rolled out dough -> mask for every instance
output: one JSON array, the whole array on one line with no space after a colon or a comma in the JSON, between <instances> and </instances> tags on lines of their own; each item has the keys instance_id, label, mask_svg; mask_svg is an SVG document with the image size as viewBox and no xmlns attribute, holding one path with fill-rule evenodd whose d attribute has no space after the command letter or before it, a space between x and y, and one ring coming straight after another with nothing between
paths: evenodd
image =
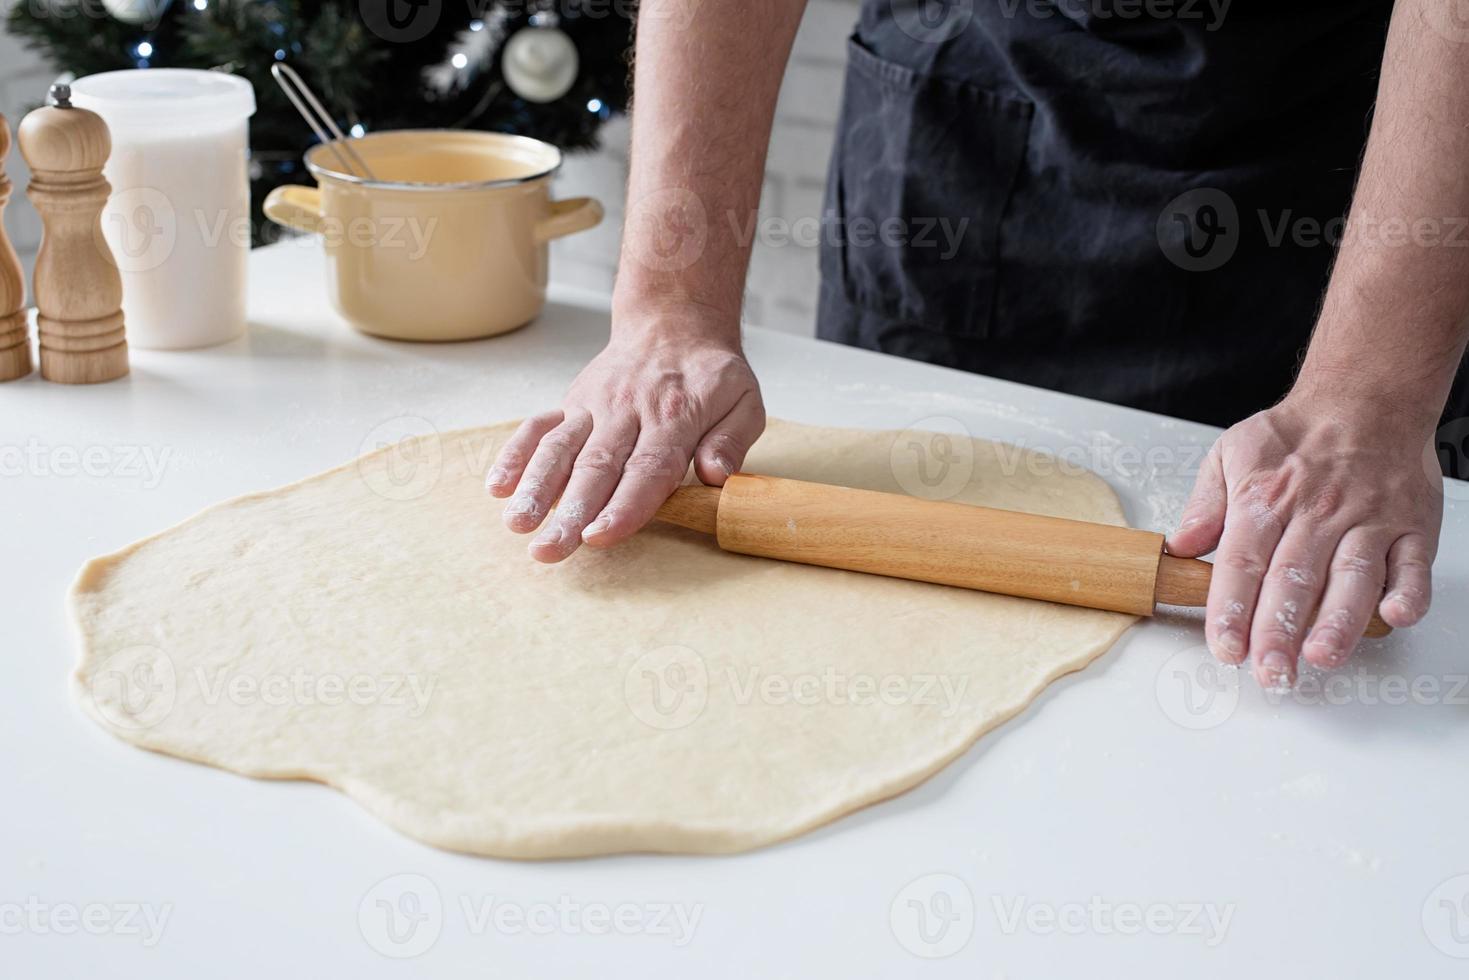
<instances>
[{"instance_id":1,"label":"rolled out dough","mask_svg":"<svg viewBox=\"0 0 1469 980\"><path fill-rule=\"evenodd\" d=\"M292 486L231 500L82 569L69 599L82 646L74 693L100 725L139 746L258 777L315 779L337 787L400 832L444 848L520 859L633 851L732 852L780 841L915 786L1029 703L1049 682L1092 661L1132 622L1132 617L722 553L709 537L658 524L611 552L583 549L561 566L538 565L525 555L526 539L505 530L481 477L514 423L407 440ZM1121 524L1116 495L1092 473L1059 473L1053 461L989 442L924 434L823 429L776 422L747 460L747 470Z\"/></svg>"}]
</instances>

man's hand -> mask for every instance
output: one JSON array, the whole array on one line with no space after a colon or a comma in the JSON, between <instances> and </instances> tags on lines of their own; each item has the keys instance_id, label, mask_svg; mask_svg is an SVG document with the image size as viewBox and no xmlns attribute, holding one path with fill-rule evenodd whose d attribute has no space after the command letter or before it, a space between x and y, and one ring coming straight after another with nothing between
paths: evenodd
<instances>
[{"instance_id":1,"label":"man's hand","mask_svg":"<svg viewBox=\"0 0 1469 980\"><path fill-rule=\"evenodd\" d=\"M1206 459L1178 530L1167 540L1170 553L1193 558L1218 547L1204 630L1211 650L1220 660L1237 665L1250 656L1258 682L1271 688L1293 685L1299 655L1320 668L1343 665L1361 636L1374 609L1393 627L1411 626L1426 614L1430 600L1430 567L1436 552L1443 500L1434 460L1424 460L1428 436L1419 423L1397 423L1380 410L1298 390L1279 405L1234 425L1217 441Z\"/></svg>"},{"instance_id":2,"label":"man's hand","mask_svg":"<svg viewBox=\"0 0 1469 980\"><path fill-rule=\"evenodd\" d=\"M527 534L541 526L559 496L554 516L530 546L532 556L547 563L565 559L583 542L595 547L615 545L644 526L685 475L691 459L700 480L716 486L737 469L764 426L764 411L756 379L740 350L740 318L751 240L735 232L755 218L776 97L806 0L753 0L739 4L705 4L697 0L646 0L639 6L635 57L639 76L663 82L640 88L633 124L627 214L613 298L612 341L577 377L559 409L527 420L502 450L485 483L496 496L515 494L503 513L510 529Z\"/></svg>"},{"instance_id":3,"label":"man's hand","mask_svg":"<svg viewBox=\"0 0 1469 980\"><path fill-rule=\"evenodd\" d=\"M1273 686L1293 683L1298 654L1325 668L1345 662L1375 606L1389 625L1407 627L1426 614L1442 509L1442 483L1427 447L1469 336L1469 250L1450 246L1442 236L1385 234L1385 228L1444 228L1469 209L1469 182L1462 162L1469 153L1469 46L1445 24L1440 0L1399 0L1393 9L1377 103L1356 194L1318 323L1293 392L1279 405L1233 426L1214 446L1182 523L1168 543L1174 554L1196 556L1218 545L1205 634L1215 655L1234 664L1252 656L1260 682Z\"/></svg>"},{"instance_id":4,"label":"man's hand","mask_svg":"<svg viewBox=\"0 0 1469 980\"><path fill-rule=\"evenodd\" d=\"M737 344L722 339L738 332L725 325L707 331L686 323L643 323L634 331L615 329L612 341L576 378L559 409L527 419L501 451L485 482L497 497L514 496L504 510L504 521L513 532L530 533L542 525L555 503L555 513L530 546L531 556L545 563L563 560L584 542L597 548L619 543L644 526L685 475L692 458L697 476L708 485L720 485L737 470L766 420L758 384Z\"/></svg>"}]
</instances>

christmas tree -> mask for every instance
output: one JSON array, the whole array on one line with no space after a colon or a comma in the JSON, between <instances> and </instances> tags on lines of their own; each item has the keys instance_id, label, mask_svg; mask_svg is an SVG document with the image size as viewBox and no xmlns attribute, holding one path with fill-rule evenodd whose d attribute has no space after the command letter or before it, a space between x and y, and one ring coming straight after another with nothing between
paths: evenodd
<instances>
[{"instance_id":1,"label":"christmas tree","mask_svg":"<svg viewBox=\"0 0 1469 980\"><path fill-rule=\"evenodd\" d=\"M270 76L271 65L282 60L299 72L350 134L401 128L464 128L518 133L542 139L569 150L595 147L599 126L628 103L633 0L464 0L463 5L449 0L21 0L11 7L7 29L65 72L79 76L128 68L179 67L222 70L244 77L253 84L259 109L251 122L253 225L257 242L270 233L258 210L268 191L279 184L309 182L300 157L317 140Z\"/></svg>"}]
</instances>

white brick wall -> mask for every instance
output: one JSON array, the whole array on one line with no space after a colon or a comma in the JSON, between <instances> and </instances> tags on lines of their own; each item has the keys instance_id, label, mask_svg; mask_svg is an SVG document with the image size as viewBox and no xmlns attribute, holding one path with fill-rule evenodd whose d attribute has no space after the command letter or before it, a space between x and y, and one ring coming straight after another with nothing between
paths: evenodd
<instances>
[{"instance_id":1,"label":"white brick wall","mask_svg":"<svg viewBox=\"0 0 1469 980\"><path fill-rule=\"evenodd\" d=\"M556 197L593 196L603 204L607 216L597 228L555 241L552 245L550 275L556 281L567 282L611 294L623 221L630 129L626 116L613 119L601 129L602 148L596 152L568 154L556 179L555 192Z\"/></svg>"},{"instance_id":2,"label":"white brick wall","mask_svg":"<svg viewBox=\"0 0 1469 980\"><path fill-rule=\"evenodd\" d=\"M846 62L846 40L858 16L858 0L809 0L779 98L760 208L762 234L756 237L745 301L745 321L803 335L813 335L818 280L818 252L813 235L795 244L784 239L779 229L801 221L807 229L819 219ZM604 148L597 153L569 156L559 179L558 194L597 196L607 208L607 220L594 232L573 236L553 245L552 277L609 291L615 270L616 245L620 234L629 129L625 119L604 129Z\"/></svg>"},{"instance_id":3,"label":"white brick wall","mask_svg":"<svg viewBox=\"0 0 1469 980\"><path fill-rule=\"evenodd\" d=\"M858 0L809 0L780 95L760 208L761 234L757 236L746 295L745 318L748 322L805 335L813 334L818 278L818 254L813 238L791 243L779 234L779 227L819 220L826 170L839 105L845 61L845 40L857 18ZM556 184L561 196L593 195L603 202L608 216L600 227L553 244L552 277L610 293L622 223L629 129L626 118L613 121L603 131L603 150L569 156ZM0 111L8 117L12 131L27 107L41 101L54 73L0 30ZM5 228L28 267L39 241L40 223L23 194L29 175L14 148L5 163L16 189L5 215Z\"/></svg>"},{"instance_id":4,"label":"white brick wall","mask_svg":"<svg viewBox=\"0 0 1469 980\"><path fill-rule=\"evenodd\" d=\"M858 17L859 0L809 0L781 91L767 164L765 188L761 204L762 219L776 217L813 229L820 216L828 162L835 133L846 60L846 41ZM813 235L784 245L774 235L756 243L746 295L746 321L802 335L813 335L818 281L818 252Z\"/></svg>"}]
</instances>

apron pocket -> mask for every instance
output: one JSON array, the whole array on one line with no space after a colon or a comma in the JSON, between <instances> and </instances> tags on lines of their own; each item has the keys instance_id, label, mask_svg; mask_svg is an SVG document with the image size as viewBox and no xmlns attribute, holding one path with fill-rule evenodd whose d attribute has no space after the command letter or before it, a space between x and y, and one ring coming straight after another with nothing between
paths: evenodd
<instances>
[{"instance_id":1,"label":"apron pocket","mask_svg":"<svg viewBox=\"0 0 1469 980\"><path fill-rule=\"evenodd\" d=\"M988 329L998 268L998 231L1022 161L1034 108L1032 103L950 80L927 76L879 57L854 36L849 42L849 59L839 128L828 186L822 275L839 278L850 302L895 320L957 335L983 337Z\"/></svg>"}]
</instances>

